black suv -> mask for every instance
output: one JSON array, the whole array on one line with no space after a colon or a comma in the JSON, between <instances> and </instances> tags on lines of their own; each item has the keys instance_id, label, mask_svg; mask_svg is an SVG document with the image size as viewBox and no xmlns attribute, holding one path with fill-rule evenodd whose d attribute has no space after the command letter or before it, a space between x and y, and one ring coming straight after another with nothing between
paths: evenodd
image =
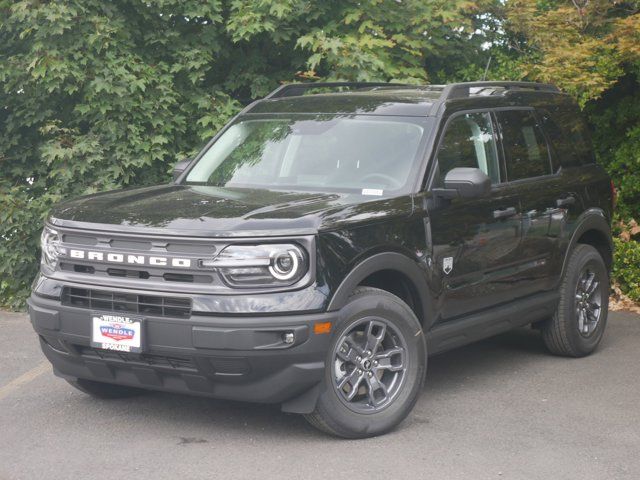
<instances>
[{"instance_id":1,"label":"black suv","mask_svg":"<svg viewBox=\"0 0 640 480\"><path fill-rule=\"evenodd\" d=\"M29 302L31 320L56 374L81 390L99 397L117 397L152 389L282 405L283 411L304 414L318 429L351 438L382 434L397 425L410 411L422 389L428 356L516 327L533 324L552 353L576 357L590 354L600 342L606 325L612 250L610 227L615 192L608 176L595 162L587 131L575 103L551 85L517 82L476 82L437 86L343 83L285 85L244 109L191 161L178 163L173 184L101 193L63 203L54 209L42 234L42 267Z\"/></svg>"}]
</instances>

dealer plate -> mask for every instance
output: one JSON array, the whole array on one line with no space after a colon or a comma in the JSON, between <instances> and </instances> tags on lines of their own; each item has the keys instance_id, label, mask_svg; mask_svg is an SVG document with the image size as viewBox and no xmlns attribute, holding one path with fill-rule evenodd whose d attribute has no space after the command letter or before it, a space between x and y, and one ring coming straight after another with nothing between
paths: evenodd
<instances>
[{"instance_id":1,"label":"dealer plate","mask_svg":"<svg viewBox=\"0 0 640 480\"><path fill-rule=\"evenodd\" d=\"M91 315L92 328L91 333L91 346L98 348L115 351L138 353L142 351L142 318L114 313L105 313L93 312Z\"/></svg>"}]
</instances>

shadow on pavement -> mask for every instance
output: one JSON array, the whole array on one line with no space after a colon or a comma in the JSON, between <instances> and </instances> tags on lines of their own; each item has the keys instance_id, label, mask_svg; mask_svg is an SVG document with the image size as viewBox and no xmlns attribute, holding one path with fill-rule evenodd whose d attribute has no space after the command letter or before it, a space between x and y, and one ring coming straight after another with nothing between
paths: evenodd
<instances>
[{"instance_id":1,"label":"shadow on pavement","mask_svg":"<svg viewBox=\"0 0 640 480\"><path fill-rule=\"evenodd\" d=\"M302 416L282 413L279 406L238 402L155 392L150 392L139 397L122 400L100 401L85 397L80 401L82 408L94 409L98 401L102 412L112 410L113 415L125 408L130 422L149 422L163 424L163 427L183 431L202 430L203 436L176 437L176 444L185 447L196 444L209 442L206 437L241 434L255 437L280 435L309 439L327 439L325 435L319 433L307 424ZM460 383L469 379L482 382L496 375L540 361L540 357L548 356L538 332L528 329L519 329L430 358L426 385L419 402L434 392L445 393L450 389L459 388Z\"/></svg>"}]
</instances>

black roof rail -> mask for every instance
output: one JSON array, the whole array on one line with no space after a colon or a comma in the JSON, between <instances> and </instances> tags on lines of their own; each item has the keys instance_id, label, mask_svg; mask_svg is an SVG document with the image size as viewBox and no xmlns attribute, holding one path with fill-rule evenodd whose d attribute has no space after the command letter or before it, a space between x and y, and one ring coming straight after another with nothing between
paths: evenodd
<instances>
[{"instance_id":1,"label":"black roof rail","mask_svg":"<svg viewBox=\"0 0 640 480\"><path fill-rule=\"evenodd\" d=\"M493 88L497 87L507 90L531 90L557 93L561 91L554 85L534 82L514 81L478 81L474 82L470 82L454 83L446 85L443 89L439 99L432 105L429 115L435 115L440 107L448 100L458 98L464 98L472 96L471 89Z\"/></svg>"},{"instance_id":2,"label":"black roof rail","mask_svg":"<svg viewBox=\"0 0 640 480\"><path fill-rule=\"evenodd\" d=\"M415 85L381 82L309 82L307 83L293 83L281 85L266 96L265 99L269 99L286 97L299 96L303 95L305 91L316 88L340 88L344 87L357 89L358 88L392 87L416 87Z\"/></svg>"},{"instance_id":3,"label":"black roof rail","mask_svg":"<svg viewBox=\"0 0 640 480\"><path fill-rule=\"evenodd\" d=\"M264 98L267 99L297 96L303 95L305 91L316 88L364 88L387 87L429 88L442 90L440 101L463 96L468 96L471 88L484 88L498 87L506 89L523 89L554 92L559 92L559 90L555 85L534 82L512 81L480 81L455 83L444 85L417 85L396 83L378 82L352 82L343 81L339 82L321 82L291 83L282 85L271 92Z\"/></svg>"},{"instance_id":4,"label":"black roof rail","mask_svg":"<svg viewBox=\"0 0 640 480\"><path fill-rule=\"evenodd\" d=\"M465 82L442 85L435 84L429 85L420 85L380 82L351 82L342 81L338 82L312 82L284 84L269 93L264 99L270 99L299 96L303 95L308 90L319 88L347 88L356 89L384 87L396 87L416 89L422 89L439 93L438 99L434 101L426 115L431 116L436 115L440 107L448 100L469 97L480 92L473 92L472 89L483 89L500 88L506 90L530 90L543 92L560 93L559 89L554 85L542 83L517 81L485 81Z\"/></svg>"},{"instance_id":5,"label":"black roof rail","mask_svg":"<svg viewBox=\"0 0 640 480\"><path fill-rule=\"evenodd\" d=\"M554 85L534 82L514 81L479 81L475 82L454 83L446 85L442 93L441 100L446 100L452 98L458 98L458 94L464 92L468 96L470 88L485 88L498 87L506 89L522 89L555 92L561 91Z\"/></svg>"}]
</instances>

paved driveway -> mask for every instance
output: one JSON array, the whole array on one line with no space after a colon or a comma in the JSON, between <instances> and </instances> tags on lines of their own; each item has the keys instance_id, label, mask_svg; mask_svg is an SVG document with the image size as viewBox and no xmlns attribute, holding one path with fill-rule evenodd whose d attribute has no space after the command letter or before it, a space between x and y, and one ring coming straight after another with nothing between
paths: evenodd
<instances>
[{"instance_id":1,"label":"paved driveway","mask_svg":"<svg viewBox=\"0 0 640 480\"><path fill-rule=\"evenodd\" d=\"M338 440L316 432L299 416L282 414L276 407L227 402L155 393L129 400L97 401L81 394L53 375L40 352L25 314L0 314L0 479L211 479L405 479L640 479L640 316L612 312L607 333L598 352L587 359L565 359L547 355L537 334L525 328L430 359L427 385L412 415L393 434L362 441Z\"/></svg>"}]
</instances>

